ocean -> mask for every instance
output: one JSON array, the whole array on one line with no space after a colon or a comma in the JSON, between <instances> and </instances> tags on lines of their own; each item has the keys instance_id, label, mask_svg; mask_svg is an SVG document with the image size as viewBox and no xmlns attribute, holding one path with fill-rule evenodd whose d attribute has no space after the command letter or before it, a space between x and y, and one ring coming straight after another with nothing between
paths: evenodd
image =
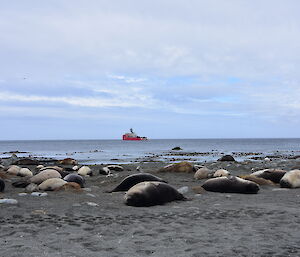
<instances>
[{"instance_id":1,"label":"ocean","mask_svg":"<svg viewBox=\"0 0 300 257\"><path fill-rule=\"evenodd\" d=\"M173 161L182 158L187 158L188 154L193 153L191 157L191 161L206 161L217 160L222 154L234 154L237 160L243 160L255 156L280 155L300 155L300 138L295 139L156 139L144 141L101 140L46 140L0 141L0 158L11 156L11 152L18 151L17 156L22 157L45 157L57 159L62 159L68 157L73 158L84 164L91 164L124 163L148 161ZM172 151L172 148L177 146L181 147L182 151Z\"/></svg>"}]
</instances>

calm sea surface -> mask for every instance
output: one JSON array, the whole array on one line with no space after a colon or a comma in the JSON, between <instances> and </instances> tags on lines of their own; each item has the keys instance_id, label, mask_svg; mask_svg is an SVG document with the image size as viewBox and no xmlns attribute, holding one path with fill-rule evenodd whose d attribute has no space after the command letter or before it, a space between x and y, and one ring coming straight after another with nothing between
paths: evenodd
<instances>
[{"instance_id":1,"label":"calm sea surface","mask_svg":"<svg viewBox=\"0 0 300 257\"><path fill-rule=\"evenodd\" d=\"M230 154L233 152L245 152L243 153L256 152L266 154L299 155L300 147L300 138L296 139L160 139L144 141L101 140L74 140L16 141L0 141L0 157L9 157L11 154L5 152L15 151L26 152L18 155L26 157L30 155L40 157L49 157L57 159L62 159L66 157L70 157L78 160L84 163L127 163L141 160L142 157L158 155L163 156L169 152L174 146L180 146L184 152L212 152L212 154L197 156L193 156L193 160L201 161L206 160L213 160L218 158L220 154ZM247 157L238 157L242 159Z\"/></svg>"}]
</instances>

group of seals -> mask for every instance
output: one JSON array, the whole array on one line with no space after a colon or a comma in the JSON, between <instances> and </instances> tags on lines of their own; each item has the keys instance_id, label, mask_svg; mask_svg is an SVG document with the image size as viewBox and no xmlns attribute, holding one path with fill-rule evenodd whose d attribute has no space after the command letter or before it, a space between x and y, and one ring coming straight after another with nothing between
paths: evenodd
<instances>
[{"instance_id":1,"label":"group of seals","mask_svg":"<svg viewBox=\"0 0 300 257\"><path fill-rule=\"evenodd\" d=\"M148 173L139 173L128 176L121 181L114 189L109 192L127 191L124 197L124 201L126 205L138 207L146 207L156 205L161 205L165 203L177 200L182 200L186 199L183 195L165 181L158 177Z\"/></svg>"}]
</instances>

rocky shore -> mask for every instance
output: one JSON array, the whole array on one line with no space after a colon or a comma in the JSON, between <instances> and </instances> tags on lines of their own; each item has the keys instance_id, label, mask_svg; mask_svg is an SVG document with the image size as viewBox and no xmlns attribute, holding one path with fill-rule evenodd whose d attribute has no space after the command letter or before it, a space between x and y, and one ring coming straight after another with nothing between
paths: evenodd
<instances>
[{"instance_id":1,"label":"rocky shore","mask_svg":"<svg viewBox=\"0 0 300 257\"><path fill-rule=\"evenodd\" d=\"M261 186L257 194L216 193L197 190L206 180L194 180L194 173L178 172L157 172L169 163L151 161L123 164L124 171L114 171L107 175L101 172L106 165L89 165L92 175L85 177L85 187L77 190L48 191L44 194L33 194L22 188L13 187L12 183L22 178L1 172L5 185L5 190L0 195L1 199L15 199L15 203L0 203L0 220L1 256L134 256L280 256L300 256L300 241L299 232L300 218L299 213L300 189L290 189L282 188L277 184L270 186ZM124 204L124 192L104 193L115 187L124 177L141 172L146 172L159 176L177 189L184 188L183 192L188 201L177 201L150 207L132 207ZM281 169L287 171L300 168L300 158L282 158L247 160L242 162L230 161L218 161L192 164L206 167L211 170L226 169L232 176L245 175L262 169ZM26 163L13 155L13 158L0 160L4 168L18 161L18 165L36 173L37 164L50 165L58 165L68 171L75 165L54 163L50 160L36 159L39 163Z\"/></svg>"}]
</instances>

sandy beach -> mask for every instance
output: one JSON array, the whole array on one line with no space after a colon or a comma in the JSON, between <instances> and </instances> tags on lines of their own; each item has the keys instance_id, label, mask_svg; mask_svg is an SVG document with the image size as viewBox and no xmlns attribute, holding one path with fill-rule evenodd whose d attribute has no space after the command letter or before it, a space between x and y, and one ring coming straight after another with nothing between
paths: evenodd
<instances>
[{"instance_id":1,"label":"sandy beach","mask_svg":"<svg viewBox=\"0 0 300 257\"><path fill-rule=\"evenodd\" d=\"M12 187L11 182L21 179L17 177L6 178L6 191L1 194L0 198L10 198L18 200L18 204L0 204L0 241L1 256L13 257L20 256L125 256L259 256L300 256L300 234L299 230L300 222L299 211L300 189L283 189L278 186L261 186L258 194L228 194L208 192L197 194L191 188L201 185L205 180L194 180L193 174L179 173L157 173L157 170L166 164L151 162L121 165L126 169L121 172L115 172L113 176L109 177L99 174L100 165L91 166L94 176L86 178L86 187L81 192L69 191L48 192L47 196L18 195L25 189ZM187 186L189 190L185 195L190 201L172 202L161 206L145 207L134 207L126 206L123 201L124 192L106 193L103 192L113 188L125 177L136 172L136 166L141 166L143 172L152 173L166 180L176 188ZM281 168L287 170L300 167L300 162L295 159L277 159L273 161L217 162L199 163L212 169L225 168L233 175L249 174L254 170L265 168ZM35 166L27 166L33 170Z\"/></svg>"}]
</instances>

